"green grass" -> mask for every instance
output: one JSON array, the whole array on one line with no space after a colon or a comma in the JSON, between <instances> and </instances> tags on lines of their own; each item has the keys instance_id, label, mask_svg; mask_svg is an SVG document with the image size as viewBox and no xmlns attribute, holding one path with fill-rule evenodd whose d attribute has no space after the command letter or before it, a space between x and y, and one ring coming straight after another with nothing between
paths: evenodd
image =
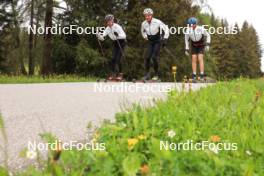
<instances>
[{"instance_id":1,"label":"green grass","mask_svg":"<svg viewBox=\"0 0 264 176\"><path fill-rule=\"evenodd\" d=\"M189 176L262 176L264 172L264 102L264 80L236 80L238 81L218 83L214 86L208 87L196 92L183 93L171 92L167 101L159 101L155 107L145 109L135 105L130 111L117 114L115 123L105 122L96 132L94 139L100 143L105 143L106 147L106 151L62 151L59 161L54 164L49 164L41 171L32 167L22 173L18 173L18 175L84 175L113 176L126 175L130 176L139 175L174 176L176 175ZM209 141L214 144L225 143L237 143L237 150L233 151L219 151L218 153L207 149L199 151L172 151L160 150L160 141L167 141L171 143L176 143L185 142L192 139L194 143L204 141ZM167 136L169 131L174 131L176 135L172 137ZM220 137L219 141L213 141L212 136Z\"/></svg>"},{"instance_id":2,"label":"green grass","mask_svg":"<svg viewBox=\"0 0 264 176\"><path fill-rule=\"evenodd\" d=\"M73 82L91 82L96 81L96 78L92 77L82 77L74 75L55 75L47 77L37 76L14 76L4 75L0 75L0 84L15 84L34 83L54 83Z\"/></svg>"}]
</instances>

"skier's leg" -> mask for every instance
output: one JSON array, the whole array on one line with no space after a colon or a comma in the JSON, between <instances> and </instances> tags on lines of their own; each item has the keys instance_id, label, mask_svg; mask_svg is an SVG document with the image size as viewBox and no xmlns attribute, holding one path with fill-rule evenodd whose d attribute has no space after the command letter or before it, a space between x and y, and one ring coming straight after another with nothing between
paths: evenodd
<instances>
[{"instance_id":1,"label":"skier's leg","mask_svg":"<svg viewBox=\"0 0 264 176\"><path fill-rule=\"evenodd\" d=\"M192 54L192 79L196 79L197 69L197 54Z\"/></svg>"},{"instance_id":2,"label":"skier's leg","mask_svg":"<svg viewBox=\"0 0 264 176\"><path fill-rule=\"evenodd\" d=\"M109 77L115 77L117 72L116 68L117 64L117 61L118 49L119 51L117 43L115 41L113 44L112 59L110 63L111 71L111 76Z\"/></svg>"},{"instance_id":3,"label":"skier's leg","mask_svg":"<svg viewBox=\"0 0 264 176\"><path fill-rule=\"evenodd\" d=\"M155 42L153 55L152 59L153 61L155 74L154 79L158 79L159 75L159 58L161 46L161 42L157 42L156 44Z\"/></svg>"},{"instance_id":4,"label":"skier's leg","mask_svg":"<svg viewBox=\"0 0 264 176\"><path fill-rule=\"evenodd\" d=\"M118 75L117 79L121 80L123 79L122 74L122 63L121 65L123 54L124 56L125 41L123 40L119 40L117 52L116 57L116 63L118 70L117 68L118 74Z\"/></svg>"},{"instance_id":5,"label":"skier's leg","mask_svg":"<svg viewBox=\"0 0 264 176\"><path fill-rule=\"evenodd\" d=\"M147 52L145 58L145 74L144 79L149 79L150 64L151 58L153 54L153 46L155 46L151 43L148 44Z\"/></svg>"},{"instance_id":6,"label":"skier's leg","mask_svg":"<svg viewBox=\"0 0 264 176\"><path fill-rule=\"evenodd\" d=\"M204 75L205 77L204 72L204 54L198 54L199 65L200 69L200 78L203 79L204 79Z\"/></svg>"}]
</instances>

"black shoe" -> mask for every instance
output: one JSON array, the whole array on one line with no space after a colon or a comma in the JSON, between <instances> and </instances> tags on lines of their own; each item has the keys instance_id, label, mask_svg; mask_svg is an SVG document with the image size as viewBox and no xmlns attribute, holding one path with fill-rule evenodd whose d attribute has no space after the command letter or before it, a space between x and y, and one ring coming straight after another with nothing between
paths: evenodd
<instances>
[{"instance_id":1,"label":"black shoe","mask_svg":"<svg viewBox=\"0 0 264 176\"><path fill-rule=\"evenodd\" d=\"M203 81L205 80L205 74L200 74L200 80Z\"/></svg>"},{"instance_id":2,"label":"black shoe","mask_svg":"<svg viewBox=\"0 0 264 176\"><path fill-rule=\"evenodd\" d=\"M197 78L196 74L192 74L192 80L196 80Z\"/></svg>"},{"instance_id":3,"label":"black shoe","mask_svg":"<svg viewBox=\"0 0 264 176\"><path fill-rule=\"evenodd\" d=\"M144 80L149 80L150 78L150 74L148 73L141 79Z\"/></svg>"}]
</instances>

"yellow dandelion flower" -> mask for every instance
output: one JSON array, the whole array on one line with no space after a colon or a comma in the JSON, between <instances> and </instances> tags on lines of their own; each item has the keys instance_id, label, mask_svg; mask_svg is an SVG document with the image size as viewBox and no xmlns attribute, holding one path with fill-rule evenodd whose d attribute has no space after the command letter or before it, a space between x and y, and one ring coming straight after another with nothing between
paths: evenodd
<instances>
[{"instance_id":1,"label":"yellow dandelion flower","mask_svg":"<svg viewBox=\"0 0 264 176\"><path fill-rule=\"evenodd\" d=\"M138 143L138 139L134 138L130 138L129 140L128 138L128 145L129 149L133 149L136 144Z\"/></svg>"},{"instance_id":2,"label":"yellow dandelion flower","mask_svg":"<svg viewBox=\"0 0 264 176\"><path fill-rule=\"evenodd\" d=\"M140 140L145 140L147 137L144 135L139 135L137 138Z\"/></svg>"}]
</instances>

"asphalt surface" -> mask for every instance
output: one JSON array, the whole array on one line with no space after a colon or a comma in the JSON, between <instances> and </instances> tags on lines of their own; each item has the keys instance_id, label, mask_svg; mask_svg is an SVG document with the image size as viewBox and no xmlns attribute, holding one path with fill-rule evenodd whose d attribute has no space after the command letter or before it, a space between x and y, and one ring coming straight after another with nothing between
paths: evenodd
<instances>
[{"instance_id":1,"label":"asphalt surface","mask_svg":"<svg viewBox=\"0 0 264 176\"><path fill-rule=\"evenodd\" d=\"M115 113L126 110L134 103L138 103L144 106L153 106L153 99L165 99L167 94L166 91L170 88L176 88L181 91L183 84L165 83L150 83L146 84L140 83L135 84L133 83L51 83L47 84L4 84L0 85L0 111L3 117L8 140L7 144L8 164L11 169L20 169L32 161L27 158L23 158L19 156L22 150L26 148L30 142L41 142L39 133L50 132L63 141L82 140L87 138L87 124L90 122L97 126L105 119L113 121ZM192 91L208 85L203 84L192 84ZM4 164L4 152L0 149L0 165ZM2 135L0 135L0 147L5 145ZM188 84L185 89L189 89Z\"/></svg>"}]
</instances>

